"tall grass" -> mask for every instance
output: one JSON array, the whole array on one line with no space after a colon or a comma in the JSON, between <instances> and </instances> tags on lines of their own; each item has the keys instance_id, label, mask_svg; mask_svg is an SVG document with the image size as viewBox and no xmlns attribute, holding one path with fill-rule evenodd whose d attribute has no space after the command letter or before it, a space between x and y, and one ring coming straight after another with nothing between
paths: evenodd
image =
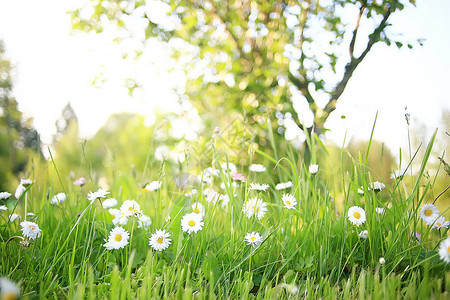
<instances>
[{"instance_id":1,"label":"tall grass","mask_svg":"<svg viewBox=\"0 0 450 300\"><path fill-rule=\"evenodd\" d=\"M142 178L131 173L110 170L108 181L110 194L120 202L134 198L153 221L149 229L137 228L136 220L131 219L125 227L132 235L131 244L120 250L107 250L103 245L113 227L111 215L102 207L100 201L88 202L87 191L98 189L93 180L83 187L74 186L72 178L65 174L42 183L38 175L33 178L36 182L26 193L28 210L35 213L43 235L27 248L20 245L18 237L7 242L12 236L21 236L19 221L9 222L6 216L14 211L24 218L25 196L20 201L8 200L9 211L1 213L0 234L0 274L18 283L25 298L119 299L140 298L212 299L217 298L342 298L346 299L423 298L447 299L450 286L450 268L439 259L436 249L449 230L435 231L421 221L418 214L421 205L432 200L433 181L423 177L436 135L429 141L419 171L407 183L401 178L385 184L387 188L379 193L370 188L373 174L367 162L370 144L366 153L358 157L352 157L342 149L340 166L345 156L350 156L351 167L340 174L336 184L329 184L317 153L327 149L315 135L307 138L313 164L319 163L319 173L311 174L304 162L293 149L276 149L276 143L272 140L274 158L256 149L253 162L264 163L267 169L265 173L252 173L239 166L239 171L248 176L247 181L234 187L230 174L220 167L229 158L219 154L220 142L213 143L211 165L221 173L208 184L193 181L188 187L175 184L176 174L165 174L164 165L158 170L139 170L144 174L148 173L146 180L162 180L162 188L152 192L142 192ZM207 206L203 229L196 234L188 235L181 230L180 222L183 215L191 211L191 204L197 200ZM243 211L244 202L252 197L259 197L268 204L268 213L260 220L246 217ZM149 248L148 237L160 227L171 232L172 243L168 249L160 253ZM202 192L211 187L219 191L222 181L226 188L220 192L228 195L230 202L226 207L207 202ZM355 205L365 208L367 222L360 226L352 225L347 216L348 208ZM246 245L243 237L250 231L260 232L264 241L257 248ZM298 203L295 211L284 208L281 198L284 192L294 194ZM69 197L59 205L49 205L49 199L59 191L65 191ZM269 183L269 191L261 192L248 189L250 182ZM276 183L291 181L294 187L281 191L275 189ZM200 192L192 196L184 195L194 187ZM52 158L50 167L58 170L58 161ZM368 230L367 240L359 237L362 230ZM376 208L385 208L385 213L378 214ZM358 189L363 189L364 196L358 195ZM421 242L416 237L416 232L421 234Z\"/></svg>"}]
</instances>

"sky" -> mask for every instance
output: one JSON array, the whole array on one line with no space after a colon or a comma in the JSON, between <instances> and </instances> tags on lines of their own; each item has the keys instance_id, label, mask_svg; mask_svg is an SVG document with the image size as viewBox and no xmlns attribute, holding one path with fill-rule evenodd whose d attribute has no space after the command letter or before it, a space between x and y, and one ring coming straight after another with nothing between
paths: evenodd
<instances>
[{"instance_id":1,"label":"sky","mask_svg":"<svg viewBox=\"0 0 450 300\"><path fill-rule=\"evenodd\" d=\"M50 143L56 130L55 123L65 105L70 102L78 118L82 137L90 137L100 128L111 114L124 111L137 112L147 117L150 125L154 119L154 108L168 112L175 109L177 98L170 89L183 81L181 72L166 73L166 68L173 65L164 46L156 43L146 49L142 64L136 67L131 58L123 60L121 49L110 42L115 32L107 32L103 35L72 32L70 18L65 12L78 6L84 1L32 0L0 0L0 37L5 43L8 56L15 66L14 83L14 94L19 104L19 109L28 117L32 117L44 143ZM377 111L378 117L374 137L386 143L394 152L407 143L407 128L404 115L406 105L413 122L426 125L428 129L425 136L441 125L440 121L444 109L450 110L450 97L447 92L450 66L450 17L450 0L418 0L416 8L409 6L391 19L396 32L404 33L406 38L414 39L421 38L425 39L424 47L416 47L412 50L376 45L356 70L327 125L331 129L327 134L328 139L341 145L345 135L347 141L353 138L368 139ZM126 77L145 78L144 89L131 98L122 80ZM450 128L441 128L441 132L450 130Z\"/></svg>"}]
</instances>

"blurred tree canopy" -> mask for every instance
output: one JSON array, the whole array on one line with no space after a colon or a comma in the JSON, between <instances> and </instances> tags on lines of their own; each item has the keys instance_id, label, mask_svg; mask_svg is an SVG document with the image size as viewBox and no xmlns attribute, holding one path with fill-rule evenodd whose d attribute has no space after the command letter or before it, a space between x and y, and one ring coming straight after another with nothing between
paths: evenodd
<instances>
[{"instance_id":1,"label":"blurred tree canopy","mask_svg":"<svg viewBox=\"0 0 450 300\"><path fill-rule=\"evenodd\" d=\"M32 156L42 157L39 133L32 127L32 119L28 119L24 120L22 114L18 109L18 104L13 95L12 71L13 69L11 63L6 57L5 48L2 41L0 41L0 137L0 191L9 190L15 185L17 180L26 167L28 161Z\"/></svg>"},{"instance_id":2,"label":"blurred tree canopy","mask_svg":"<svg viewBox=\"0 0 450 300\"><path fill-rule=\"evenodd\" d=\"M206 121L220 126L220 120L226 119L225 125L244 113L249 125L262 124L266 127L267 119L271 119L272 127L280 133L284 133L283 120L301 127L306 126L309 133L314 132L320 136L326 129L325 122L333 111L355 70L377 43L393 44L401 48L406 42L390 32L392 15L401 11L407 1L390 0L370 1L365 0L291 1L287 0L271 1L245 0L177 0L152 1L138 0L121 1L111 0L91 0L87 5L72 12L73 28L99 32L114 25L118 32L117 41L138 37L143 44L154 38L167 43L169 49L178 57L188 54L189 60L185 59L187 83L183 92L194 104ZM265 135L264 131L259 131L258 136ZM138 55L144 48L138 48Z\"/></svg>"}]
</instances>

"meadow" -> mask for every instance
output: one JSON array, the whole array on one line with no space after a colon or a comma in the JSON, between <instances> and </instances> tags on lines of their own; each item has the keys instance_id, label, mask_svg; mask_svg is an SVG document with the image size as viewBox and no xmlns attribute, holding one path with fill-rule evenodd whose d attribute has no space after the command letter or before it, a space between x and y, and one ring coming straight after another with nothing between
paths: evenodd
<instances>
[{"instance_id":1,"label":"meadow","mask_svg":"<svg viewBox=\"0 0 450 300\"><path fill-rule=\"evenodd\" d=\"M137 166L130 171L107 166L104 178L96 176L97 171L85 166L80 175L61 170L57 154L51 155L45 167L32 169L20 183L16 191L2 191L0 203L0 286L3 299L62 299L228 299L400 299L448 299L450 287L450 241L448 237L448 222L443 219L448 210L436 207L445 197L434 186L438 177L448 182L444 161L430 175L427 167L436 137L436 132L425 145L423 153L416 152L408 163L400 168L389 181L383 182L374 179L373 166L367 164L372 142L358 157L350 157L349 166L343 168L345 158L350 155L343 149L334 164L342 167L332 183L328 181L331 166L323 164L319 153L328 151L316 136L307 139L311 157L308 162L292 148L275 149L276 157L255 148L244 149L250 154L244 163L229 160L225 146L213 141L207 168L190 173L173 171L163 163L153 163L154 149L148 151L145 165Z\"/></svg>"}]
</instances>

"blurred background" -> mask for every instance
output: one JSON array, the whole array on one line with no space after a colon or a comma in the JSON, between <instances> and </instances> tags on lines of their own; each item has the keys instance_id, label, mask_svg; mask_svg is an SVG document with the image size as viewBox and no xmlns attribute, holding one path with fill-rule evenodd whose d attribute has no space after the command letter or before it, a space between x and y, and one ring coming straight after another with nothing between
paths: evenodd
<instances>
[{"instance_id":1,"label":"blurred background","mask_svg":"<svg viewBox=\"0 0 450 300\"><path fill-rule=\"evenodd\" d=\"M369 163L374 179L390 183L392 171L406 166L417 149L422 153L435 129L439 128L429 167L430 177L434 175L450 140L450 98L447 94L450 40L449 1L363 1L248 1L151 0L13 1L0 0L0 140L0 190L14 190L20 178L51 176L53 171L43 167L37 171L35 167L50 157L50 151L62 175L73 179L90 174L96 183L109 174L150 171L144 181L161 176L161 163L180 174L191 173L211 165L212 156L211 145L215 129L220 158L244 166L254 162L265 162L265 157L248 149L257 149L278 159L288 150L301 162L318 162L330 184L346 167L341 148L354 158L365 152L375 123ZM318 156L311 156L305 137L314 133L327 148L318 147ZM436 195L448 185L448 177L441 175L435 185Z\"/></svg>"}]
</instances>

